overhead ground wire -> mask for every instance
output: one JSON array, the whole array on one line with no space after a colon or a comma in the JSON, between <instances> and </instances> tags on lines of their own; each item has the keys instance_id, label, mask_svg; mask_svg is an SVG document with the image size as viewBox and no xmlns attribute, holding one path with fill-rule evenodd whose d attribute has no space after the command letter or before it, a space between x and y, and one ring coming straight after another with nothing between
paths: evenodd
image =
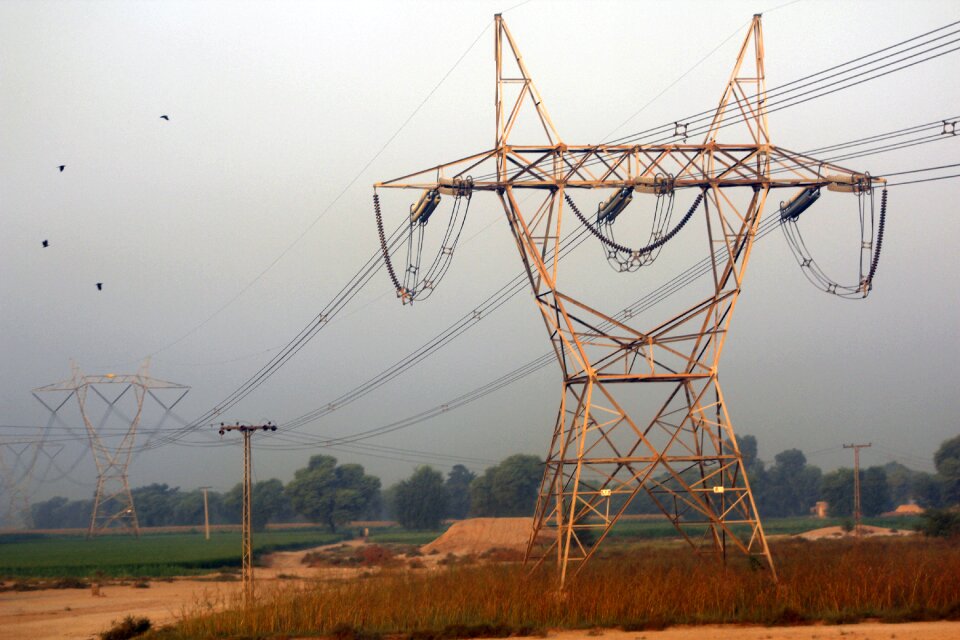
<instances>
[{"instance_id":1,"label":"overhead ground wire","mask_svg":"<svg viewBox=\"0 0 960 640\"><path fill-rule=\"evenodd\" d=\"M252 376L248 381L239 387L223 401L179 431L173 436L168 436L155 442L152 447L160 446L177 440L182 435L196 429L203 423L224 413L258 387L303 347L316 334L316 320L290 342L286 348ZM917 40L931 34L946 30L959 22L947 25L836 66L818 72L771 90L768 95L786 87L801 84L794 89L782 93L788 93L801 89L866 66L874 65L878 62L893 57L900 56L907 51L924 47L936 41L950 36L952 32L901 51L855 67L844 72L823 78L816 82L803 84L801 82ZM904 69L956 50L951 49L891 70L824 92L823 90L837 84L848 82L854 78L847 78L825 86L821 86L785 100L796 100L809 94L817 94L806 98L803 102L848 88L875 78ZM941 44L906 57L902 57L860 74L865 75L872 74L910 59L927 54L950 43ZM344 296L344 304L350 300L368 279L364 283ZM777 108L785 108L801 102L792 102ZM329 318L324 317L320 326ZM479 35L470 48L479 40ZM320 313L318 319L326 314Z\"/></svg>"}]
</instances>

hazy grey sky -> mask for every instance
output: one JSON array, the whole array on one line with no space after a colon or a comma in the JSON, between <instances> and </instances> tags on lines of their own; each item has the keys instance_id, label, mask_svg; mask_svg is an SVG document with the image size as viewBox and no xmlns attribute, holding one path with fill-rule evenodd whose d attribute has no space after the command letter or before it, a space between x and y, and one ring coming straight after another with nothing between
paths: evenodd
<instances>
[{"instance_id":1,"label":"hazy grey sky","mask_svg":"<svg viewBox=\"0 0 960 640\"><path fill-rule=\"evenodd\" d=\"M0 439L37 431L47 418L30 389L68 378L72 357L86 373L132 373L151 354L151 375L193 387L176 412L188 421L212 407L257 370L320 311L377 247L370 184L488 148L493 144L492 16L512 5L494 2L0 2L0 349ZM779 232L757 244L719 372L737 433L755 434L765 460L784 448L799 447L825 469L850 463L842 442L873 441L864 464L899 461L929 471L931 454L942 440L957 434L958 256L960 180L891 188L887 233L874 291L867 301L847 302L817 291L803 277ZM773 10L784 2L553 2L534 0L504 14L559 130L570 143L591 143L649 128L716 105L752 13L764 11L767 79L772 87L960 19L954 2L797 2ZM326 403L383 370L479 304L521 269L495 197L476 196L450 274L432 299L409 308L397 303L385 274L380 274L304 350L224 419L283 423ZM539 314L525 292L419 366L361 400L301 429L307 434L346 435L412 415L482 385L549 349ZM782 147L805 151L960 114L954 54L770 116L771 136ZM463 457L476 470L513 452L546 453L559 394L559 370L553 366L467 407L368 443L436 453L440 469ZM694 226L666 247L657 268L631 275L615 275L592 242L579 249L562 268L573 286L616 311L703 257L703 236ZM130 469L131 482L227 488L240 479L239 448L197 446L219 440L210 428L182 444L140 454ZM811 209L802 221L816 256L841 280L855 279L858 250L854 200ZM843 163L878 174L958 162L958 137ZM360 462L389 484L429 459L401 451L328 451L343 461ZM320 449L271 450L260 446L255 457L257 478L288 478ZM35 498L89 495L96 475L88 454L65 479L36 488ZM450 75L368 169L360 172L451 69ZM81 453L83 444L66 442L55 460L66 469ZM405 204L386 210L387 227L399 225ZM694 66L693 70L635 117L638 110Z\"/></svg>"}]
</instances>

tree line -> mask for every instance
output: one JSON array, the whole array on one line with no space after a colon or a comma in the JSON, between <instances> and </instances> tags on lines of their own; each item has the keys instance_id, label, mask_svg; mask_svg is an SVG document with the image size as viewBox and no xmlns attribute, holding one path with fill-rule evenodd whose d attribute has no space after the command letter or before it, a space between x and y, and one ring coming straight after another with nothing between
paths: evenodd
<instances>
[{"instance_id":1,"label":"tree line","mask_svg":"<svg viewBox=\"0 0 960 640\"><path fill-rule=\"evenodd\" d=\"M253 484L253 528L261 529L271 522L314 522L334 531L352 521L390 519L409 529L437 529L443 520L488 516L529 516L533 512L543 472L543 461L535 455L515 454L478 474L456 464L446 475L428 466L419 467L408 477L383 490L380 479L367 473L360 464L339 464L333 456L316 455L285 485L276 478ZM761 517L807 516L817 501L827 501L830 516L845 517L853 512L854 471L846 467L825 473L819 467L809 464L803 451L792 448L778 453L770 466L757 458L757 438L747 435L738 441ZM916 471L896 462L861 469L861 503L864 516L878 515L910 500L927 509L960 506L960 435L942 443L934 455L935 474ZM144 527L203 524L203 495L200 490L184 491L166 484L152 484L131 490L140 525ZM56 497L32 506L33 527L40 529L83 528L88 527L93 501ZM242 488L239 483L227 492L208 491L210 524L240 524ZM635 514L660 513L653 501L641 492L625 512Z\"/></svg>"}]
</instances>

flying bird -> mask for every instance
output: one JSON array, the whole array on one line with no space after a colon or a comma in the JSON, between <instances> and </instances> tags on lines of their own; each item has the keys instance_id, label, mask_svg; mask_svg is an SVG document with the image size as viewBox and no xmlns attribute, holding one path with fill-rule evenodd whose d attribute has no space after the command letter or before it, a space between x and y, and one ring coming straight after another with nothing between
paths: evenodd
<instances>
[{"instance_id":1,"label":"flying bird","mask_svg":"<svg viewBox=\"0 0 960 640\"><path fill-rule=\"evenodd\" d=\"M49 247L49 242L46 238L42 242L43 249Z\"/></svg>"},{"instance_id":2,"label":"flying bird","mask_svg":"<svg viewBox=\"0 0 960 640\"><path fill-rule=\"evenodd\" d=\"M169 121L169 118L170 119L168 115L161 115L160 118L165 120Z\"/></svg>"},{"instance_id":3,"label":"flying bird","mask_svg":"<svg viewBox=\"0 0 960 640\"><path fill-rule=\"evenodd\" d=\"M65 167L65 165L59 165L59 171L62 172L64 171Z\"/></svg>"},{"instance_id":4,"label":"flying bird","mask_svg":"<svg viewBox=\"0 0 960 640\"><path fill-rule=\"evenodd\" d=\"M97 282L96 285L98 291L102 290L103 286L103 283L101 282Z\"/></svg>"}]
</instances>

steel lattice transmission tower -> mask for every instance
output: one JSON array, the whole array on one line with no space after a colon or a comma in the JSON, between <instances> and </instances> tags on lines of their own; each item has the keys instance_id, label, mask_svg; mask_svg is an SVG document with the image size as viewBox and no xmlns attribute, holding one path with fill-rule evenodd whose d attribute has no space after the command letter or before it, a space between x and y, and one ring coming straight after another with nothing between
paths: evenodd
<instances>
[{"instance_id":1,"label":"steel lattice transmission tower","mask_svg":"<svg viewBox=\"0 0 960 640\"><path fill-rule=\"evenodd\" d=\"M147 373L148 365L145 361L138 374L125 374L83 375L77 366L73 365L71 378L65 381L34 389L34 395L54 416L63 408L71 397L76 397L80 413L97 470L97 483L88 536L116 530L125 530L139 537L139 524L128 480L128 470L147 396L151 397L164 411L162 422L189 391L188 386L152 378ZM119 443L107 439L102 429L113 414L121 415L117 404L132 392L133 416L123 416L128 425L118 433ZM107 406L97 426L92 420L90 414L90 401L95 396ZM61 393L60 403L48 404L39 394L50 394ZM173 394L173 401L163 402L157 393Z\"/></svg>"},{"instance_id":2,"label":"steel lattice transmission tower","mask_svg":"<svg viewBox=\"0 0 960 640\"><path fill-rule=\"evenodd\" d=\"M496 91L495 146L489 150L374 185L375 210L380 211L378 189L424 189L420 203L436 201L436 195L493 192L501 201L562 372L560 405L540 491L527 558L537 564L556 561L562 587L570 569L580 570L634 499L644 492L696 551L726 558L728 548L759 559L776 574L718 377L718 366L761 216L771 189L869 192L879 179L772 145L767 122L764 52L760 15L754 17L702 143L686 143L686 126L678 123L673 142L664 144L571 145L561 140L505 21L495 16ZM563 225L572 210L581 225L591 227L570 195L598 189L655 194L691 190L699 194L686 218L700 208L711 262L709 293L675 315L642 327L631 315L603 312L561 288L559 262ZM523 122L541 142L516 144L510 137L520 134ZM671 238L662 238L629 257L641 263L645 255ZM424 210L418 205L411 209L411 229ZM397 294L406 302L416 298L402 288ZM732 144L720 141L735 134L743 139ZM382 243L389 267L389 248ZM865 294L871 283L859 283Z\"/></svg>"},{"instance_id":3,"label":"steel lattice transmission tower","mask_svg":"<svg viewBox=\"0 0 960 640\"><path fill-rule=\"evenodd\" d=\"M7 441L0 440L0 493L4 500L4 510L0 516L0 526L15 528L30 528L32 519L29 498L29 489L39 453L43 447L43 442Z\"/></svg>"}]
</instances>

